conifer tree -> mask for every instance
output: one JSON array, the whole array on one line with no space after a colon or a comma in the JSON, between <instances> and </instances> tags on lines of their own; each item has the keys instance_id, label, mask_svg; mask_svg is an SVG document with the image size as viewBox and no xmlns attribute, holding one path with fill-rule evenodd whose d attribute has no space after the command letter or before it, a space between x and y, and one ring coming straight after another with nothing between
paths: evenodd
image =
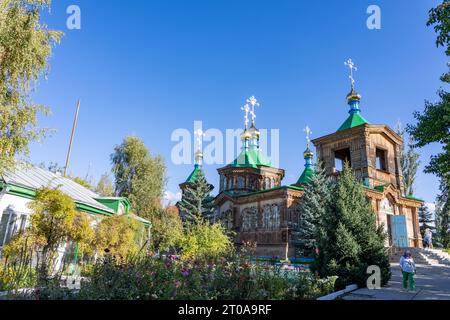
<instances>
[{"instance_id":1,"label":"conifer tree","mask_svg":"<svg viewBox=\"0 0 450 320\"><path fill-rule=\"evenodd\" d=\"M385 252L384 244L385 236L381 229L376 227L376 216L369 202L363 189L363 185L355 178L347 162L344 169L339 178L332 194L330 205L322 219L320 235L318 242L319 254L312 267L322 277L335 275L339 277L335 286L341 288L354 282L360 286L366 286L366 281L368 277L367 268L372 265L378 266L381 271L381 284L386 284L390 277L389 260Z\"/></svg>"},{"instance_id":2,"label":"conifer tree","mask_svg":"<svg viewBox=\"0 0 450 320\"><path fill-rule=\"evenodd\" d=\"M425 231L427 229L434 230L435 228L433 224L434 222L433 215L434 214L430 212L428 207L427 206L423 204L419 209L418 215L419 215L420 232L421 232L422 237L424 237Z\"/></svg>"},{"instance_id":3,"label":"conifer tree","mask_svg":"<svg viewBox=\"0 0 450 320\"><path fill-rule=\"evenodd\" d=\"M213 190L213 186L206 181L206 178L202 170L199 170L196 180L185 189L183 195L182 200L178 203L178 207L186 220L190 221L194 221L204 219L210 219L213 213L212 199L210 195L211 191Z\"/></svg>"},{"instance_id":4,"label":"conifer tree","mask_svg":"<svg viewBox=\"0 0 450 320\"><path fill-rule=\"evenodd\" d=\"M292 238L292 242L298 251L300 255L308 257L309 256L314 256L316 251L319 226L321 220L330 204L331 194L331 182L326 176L323 168L319 162L314 169L314 174L306 185L304 185L304 193L299 203L296 205L297 221L293 226Z\"/></svg>"}]
</instances>

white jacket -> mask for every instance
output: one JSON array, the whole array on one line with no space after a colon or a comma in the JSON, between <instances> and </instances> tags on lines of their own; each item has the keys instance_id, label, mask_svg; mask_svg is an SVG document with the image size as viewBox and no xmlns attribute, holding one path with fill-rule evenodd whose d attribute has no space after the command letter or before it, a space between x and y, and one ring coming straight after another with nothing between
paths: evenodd
<instances>
[{"instance_id":1,"label":"white jacket","mask_svg":"<svg viewBox=\"0 0 450 320\"><path fill-rule=\"evenodd\" d=\"M408 258L403 256L401 256L400 261L400 267L403 272L405 272L414 273L416 270L415 263L412 257Z\"/></svg>"}]
</instances>

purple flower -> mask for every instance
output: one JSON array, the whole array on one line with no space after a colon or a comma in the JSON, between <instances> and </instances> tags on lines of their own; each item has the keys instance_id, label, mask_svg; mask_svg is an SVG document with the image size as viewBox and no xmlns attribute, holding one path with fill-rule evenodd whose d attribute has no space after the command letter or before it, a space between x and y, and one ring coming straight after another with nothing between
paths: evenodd
<instances>
[{"instance_id":1,"label":"purple flower","mask_svg":"<svg viewBox=\"0 0 450 320\"><path fill-rule=\"evenodd\" d=\"M186 278L187 277L190 275L191 271L191 270L187 268L183 268L181 271L181 275Z\"/></svg>"}]
</instances>

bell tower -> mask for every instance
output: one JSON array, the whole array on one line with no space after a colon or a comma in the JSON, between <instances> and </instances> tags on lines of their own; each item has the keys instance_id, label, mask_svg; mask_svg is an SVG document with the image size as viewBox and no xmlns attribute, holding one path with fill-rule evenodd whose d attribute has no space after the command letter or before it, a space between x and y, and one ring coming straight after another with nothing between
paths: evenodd
<instances>
[{"instance_id":1,"label":"bell tower","mask_svg":"<svg viewBox=\"0 0 450 320\"><path fill-rule=\"evenodd\" d=\"M366 187L374 188L382 186L392 185L404 195L404 190L403 179L400 160L403 141L401 137L387 125L378 125L370 124L361 114L360 104L361 102L361 96L355 89L355 81L353 77L353 71L357 70L350 58L346 63L350 70L351 90L346 98L350 109L348 117L336 132L313 140L313 142L317 150L318 159L324 164L327 174L336 177L343 168L346 162L350 165L356 177L361 180Z\"/></svg>"}]
</instances>

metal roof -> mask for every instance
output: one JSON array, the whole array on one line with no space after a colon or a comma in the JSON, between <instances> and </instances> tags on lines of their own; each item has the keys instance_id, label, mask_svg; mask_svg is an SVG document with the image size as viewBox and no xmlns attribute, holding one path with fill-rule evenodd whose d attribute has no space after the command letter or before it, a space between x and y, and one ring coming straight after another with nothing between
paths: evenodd
<instances>
[{"instance_id":1,"label":"metal roof","mask_svg":"<svg viewBox=\"0 0 450 320\"><path fill-rule=\"evenodd\" d=\"M70 179L41 168L30 165L18 165L14 171L15 172L6 172L2 177L5 183L36 190L37 189L45 187L52 188L57 188L64 193L71 197L74 201L88 205L98 209L113 213L115 212L106 206L95 200L96 198L100 198L101 196L75 182Z\"/></svg>"}]
</instances>

